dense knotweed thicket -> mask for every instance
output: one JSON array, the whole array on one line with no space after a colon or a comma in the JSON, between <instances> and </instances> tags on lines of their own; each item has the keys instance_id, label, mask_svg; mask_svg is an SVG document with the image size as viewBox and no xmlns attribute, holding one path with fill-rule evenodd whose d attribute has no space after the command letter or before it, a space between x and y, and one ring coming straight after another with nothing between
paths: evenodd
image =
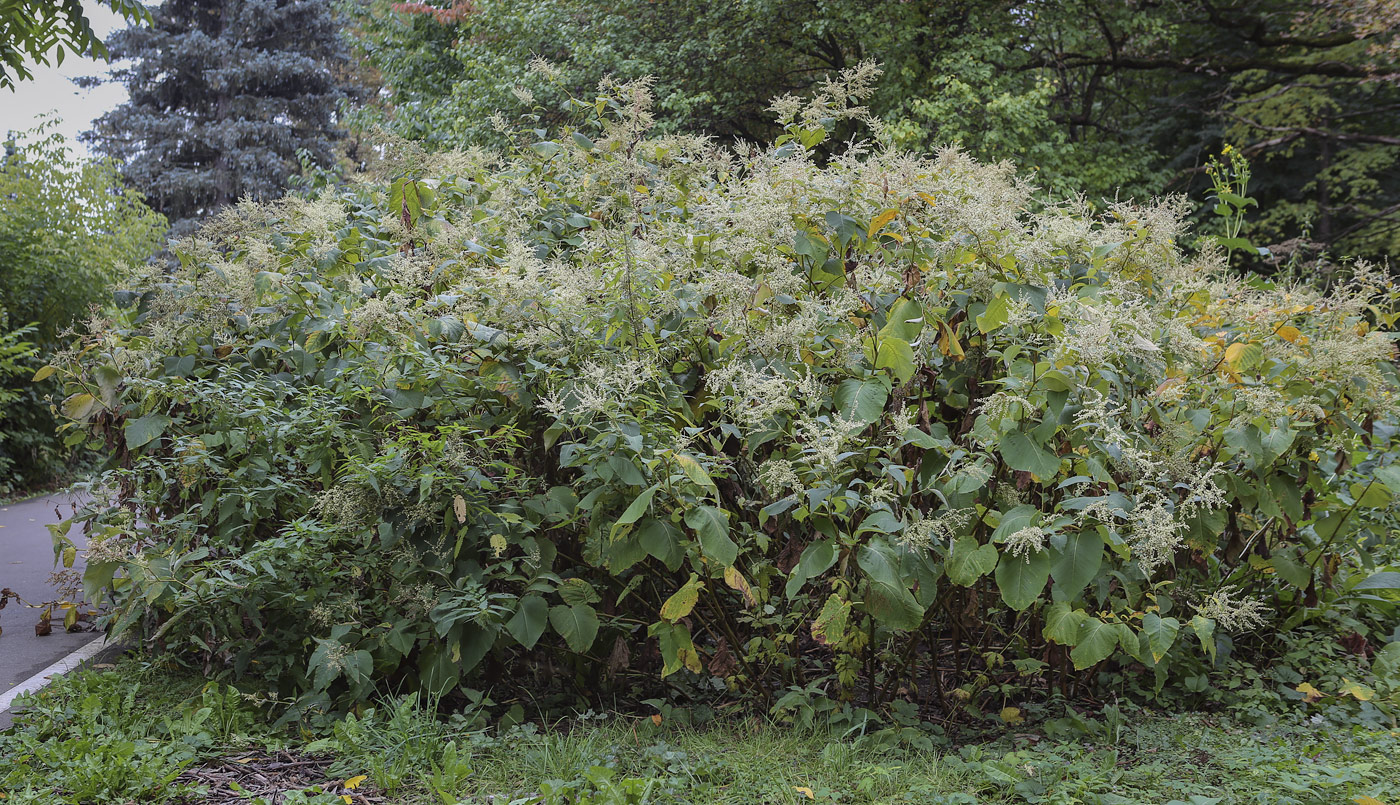
<instances>
[{"instance_id":1,"label":"dense knotweed thicket","mask_svg":"<svg viewBox=\"0 0 1400 805\"><path fill-rule=\"evenodd\" d=\"M994 706L1019 687L1116 685L1145 694L1188 676L1196 691L1234 655L1347 603L1349 628L1376 644L1398 601L1381 561L1395 526L1394 399L1391 285L1364 265L1327 293L1226 275L1218 254L1179 250L1181 202L1031 210L1034 190L1005 165L981 165L952 150L928 157L857 144L823 166L810 157L836 117L857 116L865 75L854 74L811 101L774 104L788 134L767 150L731 150L704 139L648 136L647 85L605 86L577 131L519 133L512 154L407 155L386 179L328 191L314 200L236 207L179 248L178 269L146 280L136 305L114 311L57 364L70 389L66 412L116 456L103 481L113 500L94 509L87 583L115 600L114 624L316 704L406 687L558 690L640 697L660 689L786 702L814 694L870 703L909 698L947 709Z\"/></svg>"}]
</instances>

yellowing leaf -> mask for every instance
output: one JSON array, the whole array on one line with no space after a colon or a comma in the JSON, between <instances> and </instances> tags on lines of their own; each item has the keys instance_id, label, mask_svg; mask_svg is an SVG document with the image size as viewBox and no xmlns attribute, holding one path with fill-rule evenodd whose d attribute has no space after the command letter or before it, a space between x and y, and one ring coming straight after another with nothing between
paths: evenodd
<instances>
[{"instance_id":1,"label":"yellowing leaf","mask_svg":"<svg viewBox=\"0 0 1400 805\"><path fill-rule=\"evenodd\" d=\"M936 205L936 197L932 194L921 192L916 195L923 201L931 206Z\"/></svg>"},{"instance_id":2,"label":"yellowing leaf","mask_svg":"<svg viewBox=\"0 0 1400 805\"><path fill-rule=\"evenodd\" d=\"M695 574L691 574L690 579L678 590L664 602L660 610L660 617L666 621L675 622L688 615L692 610L698 600L699 592L703 585Z\"/></svg>"},{"instance_id":3,"label":"yellowing leaf","mask_svg":"<svg viewBox=\"0 0 1400 805\"><path fill-rule=\"evenodd\" d=\"M368 779L366 775L357 775L344 781L343 787L350 790L356 789Z\"/></svg>"},{"instance_id":4,"label":"yellowing leaf","mask_svg":"<svg viewBox=\"0 0 1400 805\"><path fill-rule=\"evenodd\" d=\"M1325 697L1325 695L1309 683L1305 682L1298 685L1295 689L1296 691L1304 694L1304 701L1308 703L1313 703Z\"/></svg>"},{"instance_id":5,"label":"yellowing leaf","mask_svg":"<svg viewBox=\"0 0 1400 805\"><path fill-rule=\"evenodd\" d=\"M794 787L795 791L803 795L809 799L815 800L815 795L813 789L809 787Z\"/></svg>"},{"instance_id":6,"label":"yellowing leaf","mask_svg":"<svg viewBox=\"0 0 1400 805\"><path fill-rule=\"evenodd\" d=\"M1351 696L1359 701L1368 701L1373 698L1375 694L1374 690L1364 684L1353 682L1343 677L1343 684L1340 692Z\"/></svg>"},{"instance_id":7,"label":"yellowing leaf","mask_svg":"<svg viewBox=\"0 0 1400 805\"><path fill-rule=\"evenodd\" d=\"M898 209L887 209L871 221L868 228L867 237L872 238L898 215Z\"/></svg>"},{"instance_id":8,"label":"yellowing leaf","mask_svg":"<svg viewBox=\"0 0 1400 805\"><path fill-rule=\"evenodd\" d=\"M459 524L465 523L467 511L466 502L462 496L456 495L453 500L454 513Z\"/></svg>"},{"instance_id":9,"label":"yellowing leaf","mask_svg":"<svg viewBox=\"0 0 1400 805\"><path fill-rule=\"evenodd\" d=\"M715 489L715 484L711 477L701 464L692 456L682 453L677 453L673 455L677 463L689 479L697 485L711 489Z\"/></svg>"},{"instance_id":10,"label":"yellowing leaf","mask_svg":"<svg viewBox=\"0 0 1400 805\"><path fill-rule=\"evenodd\" d=\"M1276 334L1281 338L1291 343L1298 343L1302 335L1299 329L1290 325L1283 325L1277 329Z\"/></svg>"},{"instance_id":11,"label":"yellowing leaf","mask_svg":"<svg viewBox=\"0 0 1400 805\"><path fill-rule=\"evenodd\" d=\"M1351 800L1357 805L1386 805L1384 802L1373 797L1367 796L1362 796L1356 797Z\"/></svg>"},{"instance_id":12,"label":"yellowing leaf","mask_svg":"<svg viewBox=\"0 0 1400 805\"><path fill-rule=\"evenodd\" d=\"M938 325L940 332L938 343L940 351L943 355L960 360L965 357L965 352L952 327L939 320Z\"/></svg>"},{"instance_id":13,"label":"yellowing leaf","mask_svg":"<svg viewBox=\"0 0 1400 805\"><path fill-rule=\"evenodd\" d=\"M1005 707L1000 711L1000 716L1003 721L1008 724L1016 724L1024 722L1025 720L1020 709L1016 707Z\"/></svg>"},{"instance_id":14,"label":"yellowing leaf","mask_svg":"<svg viewBox=\"0 0 1400 805\"><path fill-rule=\"evenodd\" d=\"M650 716L652 723L658 726L662 724L663 718L660 714L654 714Z\"/></svg>"},{"instance_id":15,"label":"yellowing leaf","mask_svg":"<svg viewBox=\"0 0 1400 805\"><path fill-rule=\"evenodd\" d=\"M724 569L724 580L729 587L741 593L747 606L752 607L756 606L757 601L748 582L737 568L729 566Z\"/></svg>"},{"instance_id":16,"label":"yellowing leaf","mask_svg":"<svg viewBox=\"0 0 1400 805\"><path fill-rule=\"evenodd\" d=\"M30 382L39 382L47 378L56 372L56 367L52 365L46 365L35 372Z\"/></svg>"},{"instance_id":17,"label":"yellowing leaf","mask_svg":"<svg viewBox=\"0 0 1400 805\"><path fill-rule=\"evenodd\" d=\"M1237 363L1245 350L1246 345L1241 342L1236 342L1227 348L1224 356L1226 361L1233 365Z\"/></svg>"}]
</instances>

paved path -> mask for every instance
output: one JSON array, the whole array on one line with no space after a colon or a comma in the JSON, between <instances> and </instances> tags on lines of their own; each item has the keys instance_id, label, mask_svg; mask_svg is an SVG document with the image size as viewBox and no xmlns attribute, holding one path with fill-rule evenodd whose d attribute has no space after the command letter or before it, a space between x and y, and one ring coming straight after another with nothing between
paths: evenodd
<instances>
[{"instance_id":1,"label":"paved path","mask_svg":"<svg viewBox=\"0 0 1400 805\"><path fill-rule=\"evenodd\" d=\"M50 533L45 526L71 516L73 496L54 495L0 507L0 588L9 587L27 601L34 604L59 598L59 592L50 581L50 575L56 570ZM0 614L0 695L79 648L101 637L101 633L87 632L65 633L61 620L56 620L51 634L44 637L35 636L34 628L40 610L26 608L11 601ZM80 550L73 569L81 573L83 566L82 551L86 543L76 527L71 535Z\"/></svg>"}]
</instances>

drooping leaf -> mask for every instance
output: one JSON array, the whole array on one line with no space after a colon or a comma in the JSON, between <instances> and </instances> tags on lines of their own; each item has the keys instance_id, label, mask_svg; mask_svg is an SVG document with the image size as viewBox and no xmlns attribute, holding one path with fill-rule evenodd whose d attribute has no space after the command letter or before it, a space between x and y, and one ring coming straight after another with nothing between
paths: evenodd
<instances>
[{"instance_id":1,"label":"drooping leaf","mask_svg":"<svg viewBox=\"0 0 1400 805\"><path fill-rule=\"evenodd\" d=\"M1067 602L1058 602L1045 609L1043 635L1047 640L1064 645L1073 646L1078 642L1081 625L1089 617L1083 610L1075 610Z\"/></svg>"},{"instance_id":2,"label":"drooping leaf","mask_svg":"<svg viewBox=\"0 0 1400 805\"><path fill-rule=\"evenodd\" d=\"M599 627L599 621L596 611L590 605L579 603L571 606L565 605L554 605L549 612L549 620L556 632L563 636L570 649L578 653L584 653L590 649L596 637Z\"/></svg>"},{"instance_id":3,"label":"drooping leaf","mask_svg":"<svg viewBox=\"0 0 1400 805\"><path fill-rule=\"evenodd\" d=\"M548 622L549 608L541 595L527 595L522 598L514 615L505 624L507 631L527 650L532 649L542 635Z\"/></svg>"},{"instance_id":4,"label":"drooping leaf","mask_svg":"<svg viewBox=\"0 0 1400 805\"><path fill-rule=\"evenodd\" d=\"M902 339L891 337L880 338L878 344L875 365L877 369L886 369L890 371L898 384L904 384L911 378L916 370L913 350L910 344Z\"/></svg>"},{"instance_id":5,"label":"drooping leaf","mask_svg":"<svg viewBox=\"0 0 1400 805\"><path fill-rule=\"evenodd\" d=\"M819 540L806 547L797 564L793 569L785 588L785 595L790 599L796 596L804 585L811 579L815 578L828 570L835 562L837 557L834 544L831 540Z\"/></svg>"},{"instance_id":6,"label":"drooping leaf","mask_svg":"<svg viewBox=\"0 0 1400 805\"><path fill-rule=\"evenodd\" d=\"M656 492L660 488L660 484L654 484L641 492L629 505L615 522L609 534L610 541L616 539L619 531L622 527L634 523L646 513Z\"/></svg>"},{"instance_id":7,"label":"drooping leaf","mask_svg":"<svg viewBox=\"0 0 1400 805\"><path fill-rule=\"evenodd\" d=\"M887 627L897 629L914 629L921 623L924 611L902 580L899 570L899 563L890 547L882 540L873 540L859 550L856 562L865 573L870 588L865 607L875 619Z\"/></svg>"},{"instance_id":8,"label":"drooping leaf","mask_svg":"<svg viewBox=\"0 0 1400 805\"><path fill-rule=\"evenodd\" d=\"M649 626L648 635L657 638L663 662L662 678L685 668L695 673L701 673L702 667L698 653L695 649L689 630L684 624L662 621Z\"/></svg>"},{"instance_id":9,"label":"drooping leaf","mask_svg":"<svg viewBox=\"0 0 1400 805\"><path fill-rule=\"evenodd\" d=\"M1009 319L1009 298L1004 294L999 294L988 302L985 309L976 319L976 324L980 332L985 334L995 330L1006 324Z\"/></svg>"},{"instance_id":10,"label":"drooping leaf","mask_svg":"<svg viewBox=\"0 0 1400 805\"><path fill-rule=\"evenodd\" d=\"M1043 481L1054 478L1060 466L1060 459L1031 440L1029 436L1018 430L1002 434L999 450L1006 464L1013 469L1031 473Z\"/></svg>"},{"instance_id":11,"label":"drooping leaf","mask_svg":"<svg viewBox=\"0 0 1400 805\"><path fill-rule=\"evenodd\" d=\"M812 623L810 629L813 639L823 645L837 644L844 641L851 608L851 603L834 592L827 599L817 617Z\"/></svg>"},{"instance_id":12,"label":"drooping leaf","mask_svg":"<svg viewBox=\"0 0 1400 805\"><path fill-rule=\"evenodd\" d=\"M1176 639L1181 627L1180 623L1176 618L1160 616L1156 613L1149 612L1143 616L1142 625L1143 631L1146 635L1154 663L1160 663Z\"/></svg>"},{"instance_id":13,"label":"drooping leaf","mask_svg":"<svg viewBox=\"0 0 1400 805\"><path fill-rule=\"evenodd\" d=\"M1051 570L1051 575L1054 581L1052 592L1056 600L1073 600L1094 579L1102 565L1105 544L1101 535L1091 529L1068 533L1063 550L1055 557Z\"/></svg>"},{"instance_id":14,"label":"drooping leaf","mask_svg":"<svg viewBox=\"0 0 1400 805\"><path fill-rule=\"evenodd\" d=\"M1051 560L1047 552L1038 550L1023 557L1011 556L1003 556L995 568L995 578L1004 602L1014 610L1021 611L1030 606L1039 596L1049 579Z\"/></svg>"},{"instance_id":15,"label":"drooping leaf","mask_svg":"<svg viewBox=\"0 0 1400 805\"><path fill-rule=\"evenodd\" d=\"M1114 625L1087 616L1080 625L1080 632L1071 653L1071 659L1076 670L1083 670L1091 667L1108 658L1119 643L1119 637Z\"/></svg>"},{"instance_id":16,"label":"drooping leaf","mask_svg":"<svg viewBox=\"0 0 1400 805\"><path fill-rule=\"evenodd\" d=\"M738 545L729 537L728 513L709 504L691 508L686 512L684 520L697 534L704 556L720 568L732 565L738 555Z\"/></svg>"},{"instance_id":17,"label":"drooping leaf","mask_svg":"<svg viewBox=\"0 0 1400 805\"><path fill-rule=\"evenodd\" d=\"M1214 635L1216 622L1201 615L1195 615L1190 622L1190 625L1197 636L1203 648L1214 663L1216 656L1216 643Z\"/></svg>"},{"instance_id":18,"label":"drooping leaf","mask_svg":"<svg viewBox=\"0 0 1400 805\"><path fill-rule=\"evenodd\" d=\"M127 448L133 450L146 445L163 434L172 421L168 415L152 413L127 422L124 431Z\"/></svg>"}]
</instances>

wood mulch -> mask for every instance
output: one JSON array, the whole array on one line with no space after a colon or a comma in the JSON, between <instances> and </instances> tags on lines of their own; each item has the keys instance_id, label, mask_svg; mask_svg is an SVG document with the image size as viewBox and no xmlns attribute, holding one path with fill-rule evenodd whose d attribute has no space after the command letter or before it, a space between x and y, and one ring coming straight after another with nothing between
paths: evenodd
<instances>
[{"instance_id":1,"label":"wood mulch","mask_svg":"<svg viewBox=\"0 0 1400 805\"><path fill-rule=\"evenodd\" d=\"M287 793L303 791L319 786L321 791L345 796L352 805L374 805L385 802L367 783L353 790L344 788L344 780L328 777L329 758L301 756L287 751L268 752L254 749L214 760L185 770L174 783L180 787L198 786L204 793L185 797L179 801L184 805L246 805L251 798L261 797L270 805L282 805Z\"/></svg>"}]
</instances>

